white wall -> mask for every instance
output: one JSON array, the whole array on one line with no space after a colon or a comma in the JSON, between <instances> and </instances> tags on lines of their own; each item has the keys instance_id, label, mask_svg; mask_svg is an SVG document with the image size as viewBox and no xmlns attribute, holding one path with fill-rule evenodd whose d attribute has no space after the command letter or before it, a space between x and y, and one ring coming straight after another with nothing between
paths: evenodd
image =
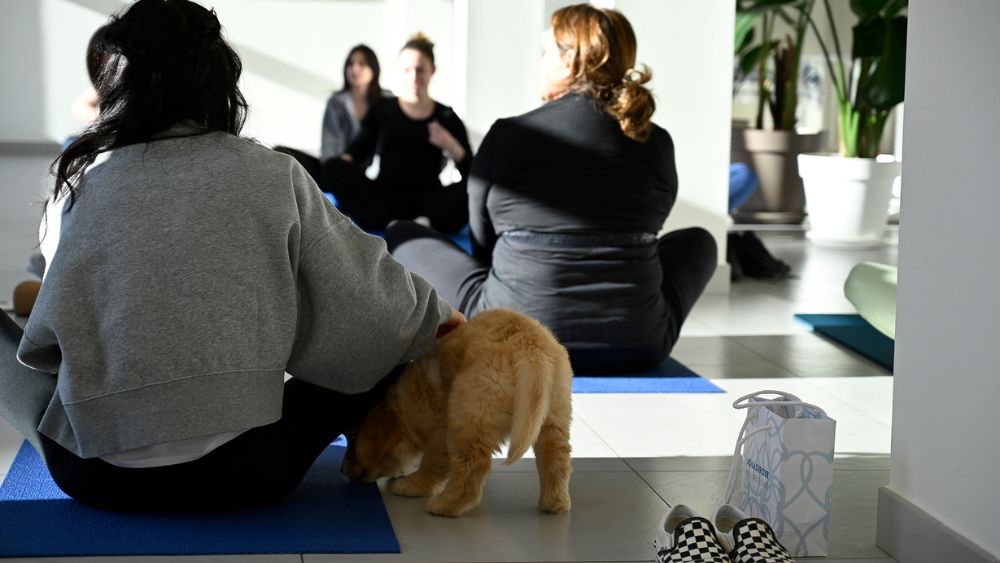
<instances>
[{"instance_id":1,"label":"white wall","mask_svg":"<svg viewBox=\"0 0 1000 563\"><path fill-rule=\"evenodd\" d=\"M394 87L396 54L408 35L420 30L435 40L439 71L431 87L432 95L447 103L454 96L451 0L341 0L333 1L287 0L200 0L204 5L216 8L227 38L245 62L242 88L252 110L244 133L268 144L286 144L318 153L321 122L326 96L341 85L343 60L351 46L364 42L376 51L382 64L383 86ZM0 21L0 59L5 95L0 111L0 141L60 141L82 126L68 110L73 99L89 85L83 55L92 32L124 4L115 0L0 0L4 14Z\"/></svg>"},{"instance_id":2,"label":"white wall","mask_svg":"<svg viewBox=\"0 0 1000 563\"><path fill-rule=\"evenodd\" d=\"M715 0L711 2L687 2L680 0L616 0L613 6L627 16L636 31L638 43L638 63L648 65L653 71L652 89L658 105L653 120L669 131L675 142L680 191L677 203L666 224L667 230L699 225L709 230L719 244L719 264L725 264L725 248L728 225L728 173L731 121L732 50L735 6L733 0ZM728 270L723 270L709 288L724 292L728 287Z\"/></svg>"},{"instance_id":3,"label":"white wall","mask_svg":"<svg viewBox=\"0 0 1000 563\"><path fill-rule=\"evenodd\" d=\"M39 36L40 5L34 2L8 2L2 4L3 16L0 20L0 67L3 71L3 102L0 106L0 134L4 140L36 140L40 138L45 127L45 103L40 95L43 90L42 65L42 52Z\"/></svg>"},{"instance_id":4,"label":"white wall","mask_svg":"<svg viewBox=\"0 0 1000 563\"><path fill-rule=\"evenodd\" d=\"M85 50L91 34L106 18L91 10L72 3L59 0L32 0L26 1L0 0L3 14L0 18L0 71L2 75L4 98L0 108L0 141L59 141L82 125L70 115L70 105L73 99L89 85L85 64Z\"/></svg>"},{"instance_id":5,"label":"white wall","mask_svg":"<svg viewBox=\"0 0 1000 563\"><path fill-rule=\"evenodd\" d=\"M1000 269L997 222L1000 212L996 157L1000 150L1000 108L996 102L1000 84L996 61L1000 40L995 28L1000 19L1000 3L993 0L965 0L961 9L937 0L911 0L909 10L906 92L907 120L903 138L906 154L902 172L907 192L901 211L896 359L890 488L996 556L1000 556L1000 485L1000 440L996 420L1000 398L1000 364L995 353L1000 336L1000 299L997 292Z\"/></svg>"},{"instance_id":6,"label":"white wall","mask_svg":"<svg viewBox=\"0 0 1000 563\"><path fill-rule=\"evenodd\" d=\"M521 114L537 107L541 104L538 62L540 57L542 31L547 27L550 15L543 0L509 0L502 2L485 2L481 0L456 0L456 34L459 38L456 45L464 79L464 89L459 106L475 146L496 119Z\"/></svg>"}]
</instances>

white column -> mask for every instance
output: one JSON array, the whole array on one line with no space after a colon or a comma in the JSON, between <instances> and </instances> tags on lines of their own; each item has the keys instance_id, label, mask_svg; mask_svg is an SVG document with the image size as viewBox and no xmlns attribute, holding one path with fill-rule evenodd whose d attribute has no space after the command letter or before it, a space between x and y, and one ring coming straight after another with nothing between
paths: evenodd
<instances>
[{"instance_id":1,"label":"white column","mask_svg":"<svg viewBox=\"0 0 1000 563\"><path fill-rule=\"evenodd\" d=\"M907 42L905 152L902 173L906 194L901 213L890 489L947 527L993 554L1000 557L1000 486L1000 443L996 420L1000 398L1000 364L995 353L1000 336L1000 300L997 289L1000 272L997 220L1000 214L996 156L1000 151L1000 109L997 105L1000 77L995 71L1000 39L995 28L1000 19L1000 3L993 0L966 0L960 7L934 0L913 0L910 4Z\"/></svg>"},{"instance_id":2,"label":"white column","mask_svg":"<svg viewBox=\"0 0 1000 563\"><path fill-rule=\"evenodd\" d=\"M538 65L541 49L541 34L547 25L546 2L542 0L507 0L503 1L455 0L455 52L464 54L465 60L459 73L464 73L464 99L455 103L465 111L463 116L475 148L496 119L521 114L540 105Z\"/></svg>"}]
</instances>

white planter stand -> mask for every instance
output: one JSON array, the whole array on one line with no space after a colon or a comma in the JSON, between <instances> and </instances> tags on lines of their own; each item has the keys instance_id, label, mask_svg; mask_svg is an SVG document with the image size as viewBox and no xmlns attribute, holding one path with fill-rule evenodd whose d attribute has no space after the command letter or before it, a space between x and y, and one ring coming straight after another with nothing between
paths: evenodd
<instances>
[{"instance_id":1,"label":"white planter stand","mask_svg":"<svg viewBox=\"0 0 1000 563\"><path fill-rule=\"evenodd\" d=\"M850 247L878 246L882 242L889 212L888 208L894 180L900 174L901 163L888 154L877 159L847 158L838 155L813 153L798 155L799 173L803 180L810 226L807 236L817 244L829 246Z\"/></svg>"}]
</instances>

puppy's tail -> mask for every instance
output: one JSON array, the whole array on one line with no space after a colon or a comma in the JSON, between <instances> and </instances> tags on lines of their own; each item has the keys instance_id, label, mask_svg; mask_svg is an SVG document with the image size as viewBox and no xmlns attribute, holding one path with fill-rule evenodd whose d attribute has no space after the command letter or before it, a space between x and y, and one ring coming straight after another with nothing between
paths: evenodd
<instances>
[{"instance_id":1,"label":"puppy's tail","mask_svg":"<svg viewBox=\"0 0 1000 563\"><path fill-rule=\"evenodd\" d=\"M519 359L516 365L516 381L511 433L506 463L511 464L520 459L531 445L537 440L543 424L549 413L551 391L555 377L555 361L538 349L534 349L531 353Z\"/></svg>"}]
</instances>

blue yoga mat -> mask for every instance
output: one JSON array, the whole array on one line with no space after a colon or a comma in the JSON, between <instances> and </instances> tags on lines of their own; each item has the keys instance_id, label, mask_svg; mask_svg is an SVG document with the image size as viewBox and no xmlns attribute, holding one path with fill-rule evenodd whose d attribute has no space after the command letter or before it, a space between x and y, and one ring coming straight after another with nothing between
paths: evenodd
<instances>
[{"instance_id":1,"label":"blue yoga mat","mask_svg":"<svg viewBox=\"0 0 1000 563\"><path fill-rule=\"evenodd\" d=\"M894 366L894 341L876 329L859 315L855 314L795 314L796 319L811 327L813 331L818 333L892 371Z\"/></svg>"},{"instance_id":2,"label":"blue yoga mat","mask_svg":"<svg viewBox=\"0 0 1000 563\"><path fill-rule=\"evenodd\" d=\"M33 448L24 442L0 491L0 557L156 555L303 553L399 553L400 548L376 485L350 484L339 470L345 447L331 446L320 457L298 489L283 502L264 508L234 512L158 514L148 513L117 513L98 510L72 500L56 487L42 461Z\"/></svg>"},{"instance_id":3,"label":"blue yoga mat","mask_svg":"<svg viewBox=\"0 0 1000 563\"><path fill-rule=\"evenodd\" d=\"M599 375L578 375L574 377L572 392L578 393L723 393L721 389L672 358L669 358L654 370L641 373L603 376Z\"/></svg>"}]
</instances>

